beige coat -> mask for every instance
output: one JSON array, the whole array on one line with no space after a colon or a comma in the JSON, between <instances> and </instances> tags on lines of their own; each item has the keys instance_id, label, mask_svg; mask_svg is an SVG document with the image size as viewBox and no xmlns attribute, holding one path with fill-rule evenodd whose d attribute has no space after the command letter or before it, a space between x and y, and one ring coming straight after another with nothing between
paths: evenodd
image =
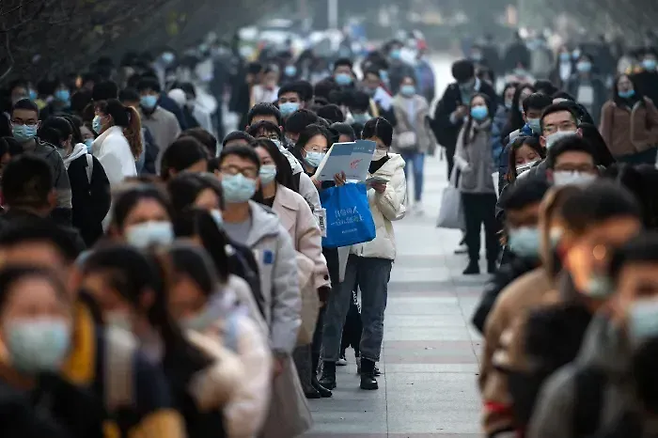
<instances>
[{"instance_id":1,"label":"beige coat","mask_svg":"<svg viewBox=\"0 0 658 438\"><path fill-rule=\"evenodd\" d=\"M399 148L397 142L400 134L407 132L415 132L417 141L416 150L422 153L427 153L431 146L432 139L426 119L428 115L429 106L425 98L419 95L415 95L410 98L406 98L399 95L393 99L393 109L396 117L397 123L395 127L392 147L395 152L402 152L405 150ZM412 99L415 112L412 116L409 113L409 100Z\"/></svg>"},{"instance_id":2,"label":"beige coat","mask_svg":"<svg viewBox=\"0 0 658 438\"><path fill-rule=\"evenodd\" d=\"M643 102L637 102L632 109L618 106L614 100L610 100L604 104L601 113L601 123L599 129L604 140L613 156L617 157L639 153L658 145L658 111L651 99L645 98Z\"/></svg>"},{"instance_id":3,"label":"beige coat","mask_svg":"<svg viewBox=\"0 0 658 438\"><path fill-rule=\"evenodd\" d=\"M331 285L326 261L322 253L322 240L321 233L314 216L308 204L302 196L282 185L277 185L277 191L273 205L273 209L278 215L282 225L290 235L297 253L297 259L300 289L302 296L302 324L299 335L298 344L305 345L311 342L319 308L318 288Z\"/></svg>"}]
</instances>

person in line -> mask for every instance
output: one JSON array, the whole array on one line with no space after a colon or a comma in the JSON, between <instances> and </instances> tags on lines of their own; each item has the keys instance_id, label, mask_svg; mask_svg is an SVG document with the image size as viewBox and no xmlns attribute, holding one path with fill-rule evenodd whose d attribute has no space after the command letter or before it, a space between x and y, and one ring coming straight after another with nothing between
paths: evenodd
<instances>
[{"instance_id":1,"label":"person in line","mask_svg":"<svg viewBox=\"0 0 658 438\"><path fill-rule=\"evenodd\" d=\"M13 158L22 154L23 154L23 149L19 143L12 137L0 137L0 182L1 180L2 174L5 168L12 159ZM0 203L0 205L4 205L4 203Z\"/></svg>"},{"instance_id":2,"label":"person in line","mask_svg":"<svg viewBox=\"0 0 658 438\"><path fill-rule=\"evenodd\" d=\"M63 160L54 146L40 140L37 135L40 124L39 119L39 110L36 104L30 100L24 99L19 101L13 106L10 119L13 137L19 142L25 151L43 158L49 165L51 169L52 186L56 188L56 200L55 207L52 213L54 220L64 225L70 225L72 214L72 195L70 183Z\"/></svg>"},{"instance_id":3,"label":"person in line","mask_svg":"<svg viewBox=\"0 0 658 438\"><path fill-rule=\"evenodd\" d=\"M161 166L161 176L162 181L166 182L181 172L206 172L208 167L208 156L206 148L198 141L193 137L180 137L166 150L162 157Z\"/></svg>"},{"instance_id":4,"label":"person in line","mask_svg":"<svg viewBox=\"0 0 658 438\"><path fill-rule=\"evenodd\" d=\"M125 106L117 100L111 98L110 100L98 102L95 106L96 115L93 122L94 130L98 135L92 145L92 152L104 169L112 187L122 183L124 179L137 176L136 161L142 153L143 148L140 121L140 117L135 108Z\"/></svg>"},{"instance_id":5,"label":"person in line","mask_svg":"<svg viewBox=\"0 0 658 438\"><path fill-rule=\"evenodd\" d=\"M143 148L140 156L136 163L137 172L141 175L156 175L156 170L155 166L159 153L159 149L155 142L150 130L140 122L141 126L142 142ZM140 105L140 93L135 89L131 88L127 88L120 91L119 96L119 100L124 106L139 109Z\"/></svg>"},{"instance_id":6,"label":"person in line","mask_svg":"<svg viewBox=\"0 0 658 438\"><path fill-rule=\"evenodd\" d=\"M633 75L633 79L638 88L638 94L645 96L652 100L654 103L658 102L658 86L656 85L658 82L658 58L655 49L649 49L638 55L641 61L641 70Z\"/></svg>"},{"instance_id":7,"label":"person in line","mask_svg":"<svg viewBox=\"0 0 658 438\"><path fill-rule=\"evenodd\" d=\"M656 164L656 145L658 145L658 110L652 101L636 92L636 87L629 75L621 74L615 81L613 89L613 97L604 104L601 113L601 123L599 129L605 143L617 161L639 164Z\"/></svg>"},{"instance_id":8,"label":"person in line","mask_svg":"<svg viewBox=\"0 0 658 438\"><path fill-rule=\"evenodd\" d=\"M446 148L446 154L448 165L448 175L452 174L454 163L453 159L459 134L469 115L469 103L474 95L481 93L487 96L490 102L496 102L496 93L492 87L476 78L474 67L471 61L461 60L454 63L452 67L452 74L456 81L448 86L436 107L434 115L432 129L439 144ZM491 113L495 115L495 107Z\"/></svg>"},{"instance_id":9,"label":"person in line","mask_svg":"<svg viewBox=\"0 0 658 438\"><path fill-rule=\"evenodd\" d=\"M505 143L505 139L513 132L522 130L526 124L526 122L523 116L524 109L523 108L523 102L532 94L537 92L532 84L522 84L517 87L512 100L512 106L509 112L509 118L500 133L503 143ZM530 131L526 127L525 135L531 135ZM510 138L508 142L513 141Z\"/></svg>"},{"instance_id":10,"label":"person in line","mask_svg":"<svg viewBox=\"0 0 658 438\"><path fill-rule=\"evenodd\" d=\"M303 89L298 81L294 81L283 85L278 92L278 106L282 117L286 117L301 108L305 108L306 99L303 93Z\"/></svg>"},{"instance_id":11,"label":"person in line","mask_svg":"<svg viewBox=\"0 0 658 438\"><path fill-rule=\"evenodd\" d=\"M57 147L64 161L72 188L72 225L79 230L81 236L87 247L91 247L103 234L102 222L110 209L111 201L110 184L104 169L98 160L87 152L87 148L81 141L80 132L66 119L62 117L50 117L43 122L40 129L40 137Z\"/></svg>"},{"instance_id":12,"label":"person in line","mask_svg":"<svg viewBox=\"0 0 658 438\"><path fill-rule=\"evenodd\" d=\"M405 77L410 77L415 78L415 68L402 59L402 50L403 46L402 42L395 40L390 45L388 54L389 54L388 74L389 78L390 91L393 96L399 93L402 82Z\"/></svg>"},{"instance_id":13,"label":"person in line","mask_svg":"<svg viewBox=\"0 0 658 438\"><path fill-rule=\"evenodd\" d=\"M298 141L302 132L311 124L319 124L320 120L317 114L308 109L301 109L290 115L286 120L284 133L288 148L294 148L294 146Z\"/></svg>"},{"instance_id":14,"label":"person in line","mask_svg":"<svg viewBox=\"0 0 658 438\"><path fill-rule=\"evenodd\" d=\"M414 203L412 208L418 213L422 213L422 196L424 177L424 164L425 154L429 151L432 141L429 127L426 123L430 107L424 97L417 93L414 77L404 77L397 96L395 96L393 106L397 122L395 127L392 147L396 152L400 153L406 164L404 168L407 181L409 180L408 167L413 167Z\"/></svg>"},{"instance_id":15,"label":"person in line","mask_svg":"<svg viewBox=\"0 0 658 438\"><path fill-rule=\"evenodd\" d=\"M375 176L385 179L389 183L373 183L368 189L368 200L376 229L376 239L366 243L351 246L343 283L334 289L327 306L323 336L324 360L323 374L320 383L330 389L336 388L336 364L341 352L341 335L351 300L353 290L358 286L362 294L362 314L363 329L360 348L361 357L360 362L361 377L360 388L366 390L378 390L378 383L375 377L375 364L379 361L383 336L384 313L387 300L387 290L392 264L396 257L396 243L392 222L402 219L406 212L406 181L404 175L404 161L400 155L389 152L393 139L393 126L382 117L367 121L363 131L363 138L377 143L369 169L368 177Z\"/></svg>"},{"instance_id":16,"label":"person in line","mask_svg":"<svg viewBox=\"0 0 658 438\"><path fill-rule=\"evenodd\" d=\"M632 352L629 348L634 344L628 336L633 336L633 327L630 323L625 330L620 330L620 325L637 298L637 280L620 282L616 272L607 267L615 265L615 253L641 232L641 216L639 207L632 194L610 182L598 182L565 202L561 210L566 223L559 241L564 269L570 274L570 281L559 286L562 296L579 303L586 311L590 321L578 331L574 330L569 344L580 341L566 352L563 344L562 356L538 356L538 352L550 351L545 341L555 341L555 336L563 331L554 331L550 340L546 337L535 344L527 343L527 349L531 353L530 360L537 359L536 366L552 365L557 371L548 378L539 394L527 432L528 437L564 436L569 437L588 435L593 436L608 424L617 420L622 410L636 406L632 398L625 398L615 381L622 382L631 380L606 378L612 376L621 377L625 375ZM600 415L598 411L590 418L584 418L587 424L581 424L581 419L574 413L585 410L580 404L585 403L583 389L593 405L605 409L610 415ZM590 380L582 376L585 370L591 370L595 377ZM610 390L611 398L603 397ZM533 333L527 333L529 342ZM579 384L588 381L593 385ZM643 243L648 240L640 236ZM571 417L574 421L563 421Z\"/></svg>"},{"instance_id":17,"label":"person in line","mask_svg":"<svg viewBox=\"0 0 658 438\"><path fill-rule=\"evenodd\" d=\"M161 91L161 87L157 79L147 77L138 82L137 89L140 94L140 104L141 122L150 132L159 151L159 155L156 164L156 172L160 173L160 161L163 153L176 139L182 130L178 120L175 115L162 107L158 103Z\"/></svg>"},{"instance_id":18,"label":"person in line","mask_svg":"<svg viewBox=\"0 0 658 438\"><path fill-rule=\"evenodd\" d=\"M571 136L559 140L547 153L546 163L548 180L555 186L561 186L573 184L585 185L595 180L599 175L599 170L596 163L595 152L591 145L585 140L577 136Z\"/></svg>"},{"instance_id":19,"label":"person in line","mask_svg":"<svg viewBox=\"0 0 658 438\"><path fill-rule=\"evenodd\" d=\"M233 146L248 146L255 138L246 132L242 131L234 131L226 135L226 136L222 141L222 148ZM212 159L216 162L217 157Z\"/></svg>"},{"instance_id":20,"label":"person in line","mask_svg":"<svg viewBox=\"0 0 658 438\"><path fill-rule=\"evenodd\" d=\"M566 84L570 78L575 72L572 56L567 46L562 45L558 50L558 53L555 60L554 68L549 77L550 81L561 89L564 89Z\"/></svg>"},{"instance_id":21,"label":"person in line","mask_svg":"<svg viewBox=\"0 0 658 438\"><path fill-rule=\"evenodd\" d=\"M458 186L462 196L466 226L465 242L468 248L469 262L467 267L464 271L464 275L479 274L480 228L484 223L486 245L487 273L495 273L500 247L497 236L499 228L495 214L496 198L495 189L492 178L494 166L490 145L492 124L491 111L491 104L486 95L482 94L475 94L469 103L470 107L470 113L459 135L454 157L455 164L461 173Z\"/></svg>"},{"instance_id":22,"label":"person in line","mask_svg":"<svg viewBox=\"0 0 658 438\"><path fill-rule=\"evenodd\" d=\"M279 68L275 65L268 65L263 71L260 82L251 88L251 107L260 103L272 103L276 101L278 96L279 86L277 85L279 81Z\"/></svg>"},{"instance_id":23,"label":"person in line","mask_svg":"<svg viewBox=\"0 0 658 438\"><path fill-rule=\"evenodd\" d=\"M516 90L519 84L515 83L507 83L504 87L500 100L503 103L499 106L494 118L494 123L497 132L502 132L510 116L510 113L513 106L513 101Z\"/></svg>"},{"instance_id":24,"label":"person in line","mask_svg":"<svg viewBox=\"0 0 658 438\"><path fill-rule=\"evenodd\" d=\"M511 143L506 180L507 183L514 183L519 176L544 159L546 155L546 150L541 145L538 138L533 136L521 136Z\"/></svg>"},{"instance_id":25,"label":"person in line","mask_svg":"<svg viewBox=\"0 0 658 438\"><path fill-rule=\"evenodd\" d=\"M593 61L591 55L582 53L575 64L577 72L569 79L565 86L565 90L572 95L576 97L577 102L585 107L585 108L593 117L595 126L598 125L601 109L606 99L607 89L604 82L593 70Z\"/></svg>"},{"instance_id":26,"label":"person in line","mask_svg":"<svg viewBox=\"0 0 658 438\"><path fill-rule=\"evenodd\" d=\"M253 199L272 208L279 217L283 226L289 233L297 253L297 261L300 287L302 295L302 325L294 358L300 375L300 379L307 398L331 397L331 391L319 384L316 373L318 362L312 360L311 343L316 327L318 311L320 302L325 303L328 298L331 286L327 263L322 253L321 232L313 214L303 197L286 186L286 182L291 180L292 176L287 160L270 140L258 139L252 145L259 156L261 161L260 177L261 187Z\"/></svg>"},{"instance_id":27,"label":"person in line","mask_svg":"<svg viewBox=\"0 0 658 438\"><path fill-rule=\"evenodd\" d=\"M263 121L269 121L282 129L283 123L282 111L273 104L268 102L264 102L255 105L250 109L247 115L247 123L245 128L245 132L250 126Z\"/></svg>"}]
</instances>

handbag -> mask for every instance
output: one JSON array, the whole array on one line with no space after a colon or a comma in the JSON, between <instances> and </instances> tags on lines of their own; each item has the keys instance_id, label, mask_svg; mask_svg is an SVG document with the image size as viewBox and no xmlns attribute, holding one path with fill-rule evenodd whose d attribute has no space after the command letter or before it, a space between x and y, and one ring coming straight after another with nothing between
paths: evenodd
<instances>
[{"instance_id":1,"label":"handbag","mask_svg":"<svg viewBox=\"0 0 658 438\"><path fill-rule=\"evenodd\" d=\"M344 185L329 188L321 191L320 195L322 206L326 211L326 224L327 236L322 238L322 246L328 248L342 247L372 241L376 236L376 229L369 205L366 186L362 183L349 183Z\"/></svg>"},{"instance_id":2,"label":"handbag","mask_svg":"<svg viewBox=\"0 0 658 438\"><path fill-rule=\"evenodd\" d=\"M465 222L463 209L461 192L458 188L458 170L456 165L452 171L449 184L443 191L437 223L437 228L456 229L462 230L465 229Z\"/></svg>"},{"instance_id":3,"label":"handbag","mask_svg":"<svg viewBox=\"0 0 658 438\"><path fill-rule=\"evenodd\" d=\"M416 148L418 145L416 133L413 131L401 132L403 133L398 134L397 143L397 147L400 149L409 149Z\"/></svg>"}]
</instances>

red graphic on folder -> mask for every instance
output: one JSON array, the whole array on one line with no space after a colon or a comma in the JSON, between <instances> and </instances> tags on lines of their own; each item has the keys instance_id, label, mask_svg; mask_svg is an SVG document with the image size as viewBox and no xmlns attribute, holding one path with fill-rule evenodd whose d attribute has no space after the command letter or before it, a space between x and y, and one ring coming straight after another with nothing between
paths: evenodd
<instances>
[{"instance_id":1,"label":"red graphic on folder","mask_svg":"<svg viewBox=\"0 0 658 438\"><path fill-rule=\"evenodd\" d=\"M363 160L361 159L356 159L358 160L353 160L350 164L350 168L353 169L357 169L359 165Z\"/></svg>"}]
</instances>

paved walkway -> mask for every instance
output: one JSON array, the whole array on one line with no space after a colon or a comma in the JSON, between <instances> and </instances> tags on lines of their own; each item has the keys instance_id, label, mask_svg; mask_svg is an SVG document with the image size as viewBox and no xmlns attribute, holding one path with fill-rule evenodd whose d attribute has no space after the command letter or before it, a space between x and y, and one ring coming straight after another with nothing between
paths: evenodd
<instances>
[{"instance_id":1,"label":"paved walkway","mask_svg":"<svg viewBox=\"0 0 658 438\"><path fill-rule=\"evenodd\" d=\"M435 225L442 190L446 184L446 164L437 157L428 157L426 161L426 180L424 194L425 214L410 214L395 225L398 254L389 285L382 361L379 365L384 374L379 378L380 390L371 392L360 390L352 349L347 354L349 365L339 369L333 398L311 402L315 423L314 430L305 436L315 438L373 438L388 437L403 438L438 437L469 438L478 436L480 404L476 383L480 338L468 323L487 276L463 277L461 272L465 266L465 257L452 254L460 239L460 232L437 229Z\"/></svg>"}]
</instances>

